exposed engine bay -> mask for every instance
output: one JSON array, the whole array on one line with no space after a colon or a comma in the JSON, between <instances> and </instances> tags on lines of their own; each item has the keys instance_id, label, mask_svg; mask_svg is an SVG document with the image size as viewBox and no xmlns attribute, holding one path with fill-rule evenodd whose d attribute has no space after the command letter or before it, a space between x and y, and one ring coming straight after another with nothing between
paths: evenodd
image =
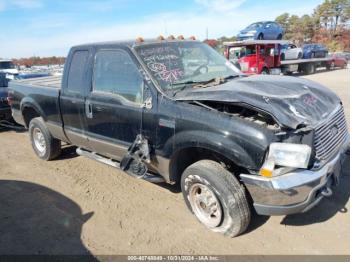
<instances>
[{"instance_id":1,"label":"exposed engine bay","mask_svg":"<svg viewBox=\"0 0 350 262\"><path fill-rule=\"evenodd\" d=\"M220 102L210 101L203 101L199 102L195 101L192 103L212 110L216 110L223 113L241 118L260 125L265 128L277 131L281 130L280 125L274 120L272 116L263 113L243 106L231 103Z\"/></svg>"}]
</instances>

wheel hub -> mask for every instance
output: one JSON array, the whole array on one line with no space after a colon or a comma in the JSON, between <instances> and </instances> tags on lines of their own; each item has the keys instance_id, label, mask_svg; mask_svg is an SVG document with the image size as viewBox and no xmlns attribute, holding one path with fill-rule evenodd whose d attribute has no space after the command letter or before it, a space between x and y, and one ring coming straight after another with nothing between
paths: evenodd
<instances>
[{"instance_id":1,"label":"wheel hub","mask_svg":"<svg viewBox=\"0 0 350 262\"><path fill-rule=\"evenodd\" d=\"M33 133L33 138L35 146L40 153L44 153L46 149L46 143L45 138L42 132L39 128L34 128Z\"/></svg>"},{"instance_id":2,"label":"wheel hub","mask_svg":"<svg viewBox=\"0 0 350 262\"><path fill-rule=\"evenodd\" d=\"M222 210L221 205L215 194L208 186L198 183L191 186L189 190L189 200L193 211L199 220L208 227L211 228L217 227L221 223L222 217Z\"/></svg>"}]
</instances>

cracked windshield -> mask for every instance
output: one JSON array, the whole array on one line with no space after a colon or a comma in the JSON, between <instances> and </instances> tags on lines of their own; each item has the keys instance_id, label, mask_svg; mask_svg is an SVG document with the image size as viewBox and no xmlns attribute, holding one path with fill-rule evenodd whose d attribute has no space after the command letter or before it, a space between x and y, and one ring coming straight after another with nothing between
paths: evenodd
<instances>
[{"instance_id":1,"label":"cracked windshield","mask_svg":"<svg viewBox=\"0 0 350 262\"><path fill-rule=\"evenodd\" d=\"M137 52L152 75L164 91L171 91L182 88L187 85L204 84L219 78L224 79L230 78L239 75L239 70L214 50L207 45L196 42L170 42L164 43L145 45L136 47Z\"/></svg>"}]
</instances>

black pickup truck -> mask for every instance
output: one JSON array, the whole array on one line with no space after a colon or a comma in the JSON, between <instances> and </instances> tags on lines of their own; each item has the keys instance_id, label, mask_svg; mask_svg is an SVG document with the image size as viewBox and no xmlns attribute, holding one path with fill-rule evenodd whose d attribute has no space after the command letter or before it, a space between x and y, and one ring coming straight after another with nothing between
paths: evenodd
<instances>
[{"instance_id":1,"label":"black pickup truck","mask_svg":"<svg viewBox=\"0 0 350 262\"><path fill-rule=\"evenodd\" d=\"M154 182L180 183L184 198L189 208L203 224L212 230L230 236L235 236L245 231L250 222L252 207L260 215L283 215L304 212L316 205L323 197L332 195L331 186L339 182L341 166L349 146L349 137L342 103L336 95L326 88L308 80L283 76L245 76L224 58L208 46L198 41L171 38L145 41L141 39L129 42L113 42L82 45L74 47L70 50L65 67L63 78L52 77L9 82L9 95L14 119L29 128L30 139L35 152L41 159L48 160L56 158L60 153L61 141L77 146L77 153L122 169L129 175Z\"/></svg>"}]
</instances>

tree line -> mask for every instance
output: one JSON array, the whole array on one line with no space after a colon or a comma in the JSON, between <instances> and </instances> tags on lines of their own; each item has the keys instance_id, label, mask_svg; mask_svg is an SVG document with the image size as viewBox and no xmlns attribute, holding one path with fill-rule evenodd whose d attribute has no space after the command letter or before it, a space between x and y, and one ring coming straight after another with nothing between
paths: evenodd
<instances>
[{"instance_id":1,"label":"tree line","mask_svg":"<svg viewBox=\"0 0 350 262\"><path fill-rule=\"evenodd\" d=\"M27 58L13 59L13 63L18 66L23 66L30 67L34 65L61 65L65 63L65 57L58 57L54 56L50 57L39 57L35 56L33 57Z\"/></svg>"},{"instance_id":2,"label":"tree line","mask_svg":"<svg viewBox=\"0 0 350 262\"><path fill-rule=\"evenodd\" d=\"M282 14L275 19L285 30L285 34L284 38L287 40L291 40L297 44L301 44L313 42L322 43L326 45L332 51L350 50L350 30L349 26L350 16L350 0L325 0L324 2L315 8L312 15L307 15L299 16L286 13Z\"/></svg>"}]
</instances>

